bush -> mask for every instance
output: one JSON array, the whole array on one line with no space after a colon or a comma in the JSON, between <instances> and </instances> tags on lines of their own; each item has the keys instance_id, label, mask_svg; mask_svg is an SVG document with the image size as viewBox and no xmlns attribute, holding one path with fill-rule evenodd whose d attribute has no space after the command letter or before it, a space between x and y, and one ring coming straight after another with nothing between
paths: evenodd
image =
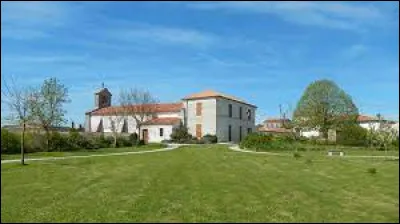
<instances>
[{"instance_id":1,"label":"bush","mask_svg":"<svg viewBox=\"0 0 400 224\"><path fill-rule=\"evenodd\" d=\"M202 141L207 144L216 143L218 142L218 139L216 135L206 134L206 135L202 137Z\"/></svg>"},{"instance_id":2,"label":"bush","mask_svg":"<svg viewBox=\"0 0 400 224\"><path fill-rule=\"evenodd\" d=\"M179 126L174 128L173 129L172 133L171 133L170 137L173 142L182 143L188 142L188 141L192 139L192 136L188 133L188 129L182 124L182 121Z\"/></svg>"},{"instance_id":3,"label":"bush","mask_svg":"<svg viewBox=\"0 0 400 224\"><path fill-rule=\"evenodd\" d=\"M129 135L129 141L130 141L132 145L137 145L138 137L138 135L135 131L135 133L133 133Z\"/></svg>"},{"instance_id":4,"label":"bush","mask_svg":"<svg viewBox=\"0 0 400 224\"><path fill-rule=\"evenodd\" d=\"M267 135L256 133L252 133L248 135L240 142L240 147L243 148L263 149L270 148L273 146L273 138L271 135Z\"/></svg>"},{"instance_id":5,"label":"bush","mask_svg":"<svg viewBox=\"0 0 400 224\"><path fill-rule=\"evenodd\" d=\"M368 168L367 172L371 174L376 174L377 172L376 168Z\"/></svg>"},{"instance_id":6,"label":"bush","mask_svg":"<svg viewBox=\"0 0 400 224\"><path fill-rule=\"evenodd\" d=\"M145 145L145 141L144 140L140 140L136 142L138 143L135 145L140 146Z\"/></svg>"},{"instance_id":7,"label":"bush","mask_svg":"<svg viewBox=\"0 0 400 224\"><path fill-rule=\"evenodd\" d=\"M68 138L62 135L58 132L53 132L52 134L51 132L49 152L50 151L59 151L59 152L63 151L67 151L71 149L71 147L69 143Z\"/></svg>"},{"instance_id":8,"label":"bush","mask_svg":"<svg viewBox=\"0 0 400 224\"><path fill-rule=\"evenodd\" d=\"M368 131L364 128L356 124L354 125L348 125L343 128L339 131L337 133L337 138L336 140L337 144L343 145L354 146L366 146L368 141L367 140L367 133Z\"/></svg>"},{"instance_id":9,"label":"bush","mask_svg":"<svg viewBox=\"0 0 400 224\"><path fill-rule=\"evenodd\" d=\"M44 134L42 134L34 132L28 132L26 133L25 142L25 149L27 153L40 152L46 151L46 139Z\"/></svg>"},{"instance_id":10,"label":"bush","mask_svg":"<svg viewBox=\"0 0 400 224\"><path fill-rule=\"evenodd\" d=\"M19 135L12 132L10 132L6 129L2 128L1 131L1 153L8 154L12 154L19 153L21 150L20 137Z\"/></svg>"},{"instance_id":11,"label":"bush","mask_svg":"<svg viewBox=\"0 0 400 224\"><path fill-rule=\"evenodd\" d=\"M132 143L130 139L125 137L119 136L121 137L117 137L117 147L127 147L132 146Z\"/></svg>"}]
</instances>

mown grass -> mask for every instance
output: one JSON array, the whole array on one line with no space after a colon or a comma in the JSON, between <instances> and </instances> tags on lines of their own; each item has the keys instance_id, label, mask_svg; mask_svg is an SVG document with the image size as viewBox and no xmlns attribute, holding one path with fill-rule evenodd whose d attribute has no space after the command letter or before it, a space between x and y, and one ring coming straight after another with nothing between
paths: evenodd
<instances>
[{"instance_id":1,"label":"mown grass","mask_svg":"<svg viewBox=\"0 0 400 224\"><path fill-rule=\"evenodd\" d=\"M94 154L113 153L125 152L138 151L144 151L148 150L165 148L167 146L164 144L155 143L145 144L147 145L129 147L113 148L105 148L89 150L85 149L73 151L61 152L43 152L27 153L25 154L25 158L30 158L51 157L60 157L69 156L90 155ZM19 154L2 154L0 159L5 160L18 159L22 156Z\"/></svg>"},{"instance_id":2,"label":"mown grass","mask_svg":"<svg viewBox=\"0 0 400 224\"><path fill-rule=\"evenodd\" d=\"M103 157L44 162L31 162L27 167L14 164L3 164L1 172L1 222L8 222L399 222L399 161L392 161L369 159L333 159L321 156L314 160L303 157L298 158L253 154L230 151L223 145L207 146L200 145L181 148L168 152L112 157ZM369 168L376 168L376 173L369 172Z\"/></svg>"}]
</instances>

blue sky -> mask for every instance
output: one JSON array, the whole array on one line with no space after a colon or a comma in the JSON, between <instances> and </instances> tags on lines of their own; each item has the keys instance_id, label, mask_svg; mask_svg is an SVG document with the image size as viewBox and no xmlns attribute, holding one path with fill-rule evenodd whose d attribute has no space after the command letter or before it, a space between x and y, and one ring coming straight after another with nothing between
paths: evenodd
<instances>
[{"instance_id":1,"label":"blue sky","mask_svg":"<svg viewBox=\"0 0 400 224\"><path fill-rule=\"evenodd\" d=\"M93 93L103 82L116 97L121 88L137 87L149 89L161 102L176 102L186 95L207 89L212 89L244 99L258 106L257 120L279 116L279 103L285 110L292 111L307 85L314 80L324 78L331 79L352 96L361 113L374 115L379 112L387 117L398 120L399 104L399 2L5 2L1 1L1 76L6 78L12 75L20 85L39 85L46 77L58 77L69 89L72 102L66 105L68 119L80 123L84 122L84 112L94 108ZM2 112L6 113L7 109L1 104Z\"/></svg>"}]
</instances>

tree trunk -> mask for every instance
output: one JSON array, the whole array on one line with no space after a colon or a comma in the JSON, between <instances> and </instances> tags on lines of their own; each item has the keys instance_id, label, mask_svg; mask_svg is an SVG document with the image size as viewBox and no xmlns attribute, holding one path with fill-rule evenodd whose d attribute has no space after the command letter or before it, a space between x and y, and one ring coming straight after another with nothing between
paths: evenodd
<instances>
[{"instance_id":1,"label":"tree trunk","mask_svg":"<svg viewBox=\"0 0 400 224\"><path fill-rule=\"evenodd\" d=\"M49 152L49 147L50 139L50 135L49 130L45 130L46 134L46 151Z\"/></svg>"},{"instance_id":2,"label":"tree trunk","mask_svg":"<svg viewBox=\"0 0 400 224\"><path fill-rule=\"evenodd\" d=\"M24 121L23 123L23 127L21 137L21 165L25 165L24 160L24 141L25 135L26 125Z\"/></svg>"},{"instance_id":3,"label":"tree trunk","mask_svg":"<svg viewBox=\"0 0 400 224\"><path fill-rule=\"evenodd\" d=\"M139 131L138 135L139 143L141 139L141 127L142 126L138 125L138 133Z\"/></svg>"},{"instance_id":4,"label":"tree trunk","mask_svg":"<svg viewBox=\"0 0 400 224\"><path fill-rule=\"evenodd\" d=\"M114 134L114 148L117 148L117 136L118 135Z\"/></svg>"}]
</instances>

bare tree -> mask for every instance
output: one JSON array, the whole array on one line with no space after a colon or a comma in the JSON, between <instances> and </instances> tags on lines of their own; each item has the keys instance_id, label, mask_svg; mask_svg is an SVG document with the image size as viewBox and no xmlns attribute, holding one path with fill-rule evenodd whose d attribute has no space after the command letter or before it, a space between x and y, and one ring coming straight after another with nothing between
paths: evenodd
<instances>
[{"instance_id":1,"label":"bare tree","mask_svg":"<svg viewBox=\"0 0 400 224\"><path fill-rule=\"evenodd\" d=\"M41 127L46 133L46 146L47 152L49 149L49 143L53 127L58 126L65 121L64 117L65 111L63 108L63 104L69 102L68 95L68 89L62 84L60 84L56 78L51 78L44 81L39 91L35 92L33 102L34 100L32 111L33 109L33 116L35 120Z\"/></svg>"},{"instance_id":2,"label":"bare tree","mask_svg":"<svg viewBox=\"0 0 400 224\"><path fill-rule=\"evenodd\" d=\"M138 132L139 140L140 140L142 135L141 132L141 128L144 122L154 117L156 111L158 100L154 97L152 95L149 91L137 89L138 88L132 88L128 90L122 90L120 94L120 102L125 115L132 117L135 121Z\"/></svg>"},{"instance_id":3,"label":"bare tree","mask_svg":"<svg viewBox=\"0 0 400 224\"><path fill-rule=\"evenodd\" d=\"M22 128L21 137L21 164L24 165L25 155L24 149L25 147L25 136L26 128L27 124L31 121L32 117L32 107L33 105L31 100L34 90L30 87L22 87L16 84L13 78L11 76L11 84L9 85L4 78L3 81L4 88L1 89L1 101L6 104L9 108L11 113L10 115L10 119L17 122Z\"/></svg>"},{"instance_id":4,"label":"bare tree","mask_svg":"<svg viewBox=\"0 0 400 224\"><path fill-rule=\"evenodd\" d=\"M119 130L121 130L125 124L125 117L126 119L125 111L120 109L116 107L111 107L109 116L110 128L113 134L114 142L113 146L114 146L115 149L117 146L117 139L119 134Z\"/></svg>"}]
</instances>

